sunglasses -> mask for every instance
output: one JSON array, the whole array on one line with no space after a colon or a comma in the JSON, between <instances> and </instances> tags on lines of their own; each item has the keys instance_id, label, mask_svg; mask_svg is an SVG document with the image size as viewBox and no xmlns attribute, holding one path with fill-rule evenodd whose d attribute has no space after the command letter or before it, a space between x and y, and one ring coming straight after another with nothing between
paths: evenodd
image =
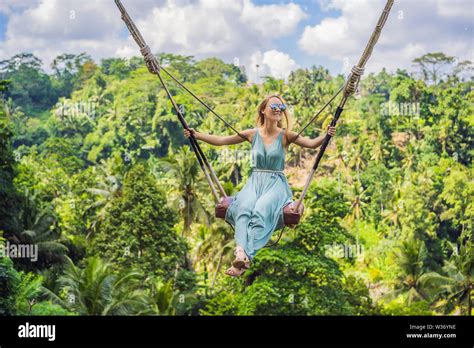
<instances>
[{"instance_id":1,"label":"sunglasses","mask_svg":"<svg viewBox=\"0 0 474 348\"><path fill-rule=\"evenodd\" d=\"M286 110L286 105L284 104L279 104L273 103L268 106L273 110L271 111L276 111L278 108L281 112L282 111Z\"/></svg>"}]
</instances>

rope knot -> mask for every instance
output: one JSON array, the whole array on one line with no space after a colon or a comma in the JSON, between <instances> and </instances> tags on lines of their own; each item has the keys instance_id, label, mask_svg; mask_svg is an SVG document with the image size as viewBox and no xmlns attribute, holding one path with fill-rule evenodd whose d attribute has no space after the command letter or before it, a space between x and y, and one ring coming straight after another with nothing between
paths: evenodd
<instances>
[{"instance_id":1,"label":"rope knot","mask_svg":"<svg viewBox=\"0 0 474 348\"><path fill-rule=\"evenodd\" d=\"M356 89L360 79L360 77L364 72L364 67L354 66L352 68L345 87L344 93L346 97L354 93Z\"/></svg>"},{"instance_id":2,"label":"rope knot","mask_svg":"<svg viewBox=\"0 0 474 348\"><path fill-rule=\"evenodd\" d=\"M357 66L353 66L351 70L352 74L355 75L360 76L364 74L364 70L366 70L362 67Z\"/></svg>"},{"instance_id":3,"label":"rope knot","mask_svg":"<svg viewBox=\"0 0 474 348\"><path fill-rule=\"evenodd\" d=\"M140 48L141 53L144 57L145 62L148 69L151 73L156 73L160 71L159 66L153 63L155 58L151 51L150 47L147 45L143 46L145 47Z\"/></svg>"}]
</instances>

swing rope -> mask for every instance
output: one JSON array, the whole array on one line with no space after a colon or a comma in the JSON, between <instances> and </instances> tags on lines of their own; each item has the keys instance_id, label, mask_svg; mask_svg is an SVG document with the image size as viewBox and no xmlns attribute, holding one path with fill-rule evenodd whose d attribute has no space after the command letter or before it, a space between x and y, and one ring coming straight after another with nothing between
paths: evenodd
<instances>
[{"instance_id":1,"label":"swing rope","mask_svg":"<svg viewBox=\"0 0 474 348\"><path fill-rule=\"evenodd\" d=\"M123 20L127 26L132 36L138 45L143 56L147 67L150 73L157 75L170 100L177 115L184 129L190 130L181 112L164 82L160 74L161 69L181 87L185 90L208 110L222 121L238 135L245 140L251 141L235 129L209 106L164 68L160 66L156 58L153 54L125 9L120 0L114 0L121 13ZM360 77L364 72L364 68L379 38L381 31L385 24L394 2L394 0L387 0L385 7L369 40L357 65L353 66L346 82L344 85L303 128L291 142L295 141L301 134L319 115L343 90L343 96L339 104L329 126L334 127L343 111L346 101L356 90L360 81ZM209 184L215 200L219 201L218 193L213 183L218 187L222 199L227 197L227 196L214 171L199 145L193 133L191 133L189 139L194 152ZM307 193L310 184L322 157L332 137L327 133L316 157L314 164L308 176L302 193L293 210L298 212ZM286 224L282 229L277 241L269 246L276 245L279 241L286 226Z\"/></svg>"},{"instance_id":2,"label":"swing rope","mask_svg":"<svg viewBox=\"0 0 474 348\"><path fill-rule=\"evenodd\" d=\"M364 72L364 68L368 60L372 53L374 47L380 36L381 31L385 24L394 2L394 0L387 0L386 4L371 36L357 65L352 67L351 71L344 87L344 91L343 96L336 110L334 117L329 125L334 127L343 111L344 106L347 100L355 91L360 81L360 77ZM305 184L302 194L296 205L296 210L301 205L307 193L309 186L321 159L332 137L331 135L327 134L326 135L316 157L314 164Z\"/></svg>"},{"instance_id":3,"label":"swing rope","mask_svg":"<svg viewBox=\"0 0 474 348\"><path fill-rule=\"evenodd\" d=\"M225 125L231 129L238 135L243 139L249 141L250 143L250 140L239 132L223 118L218 114L207 104L203 101L189 89L177 79L163 67L161 65L161 70L162 70L170 77L181 87L185 90L200 103L209 111L212 113L222 121Z\"/></svg>"},{"instance_id":4,"label":"swing rope","mask_svg":"<svg viewBox=\"0 0 474 348\"><path fill-rule=\"evenodd\" d=\"M169 90L163 80L160 73L160 66L155 56L151 52L150 48L146 43L138 29L122 4L120 0L114 0L121 13L121 18L124 21L132 36L138 45L143 56L144 56L147 67L150 72L158 77L166 93L169 98L176 113L184 129L189 130L189 127ZM191 133L189 139L192 148L198 160L200 166L212 191L213 196L216 201L219 201L219 196L215 187L216 184L222 197L227 197L225 192L207 158L199 145L195 136Z\"/></svg>"}]
</instances>

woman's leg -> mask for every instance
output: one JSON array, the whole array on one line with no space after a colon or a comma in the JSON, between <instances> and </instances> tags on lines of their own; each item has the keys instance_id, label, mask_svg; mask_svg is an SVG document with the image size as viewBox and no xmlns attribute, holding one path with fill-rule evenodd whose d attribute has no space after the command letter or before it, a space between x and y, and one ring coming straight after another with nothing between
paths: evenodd
<instances>
[{"instance_id":1,"label":"woman's leg","mask_svg":"<svg viewBox=\"0 0 474 348\"><path fill-rule=\"evenodd\" d=\"M249 224L255 205L257 199L254 191L250 189L242 190L240 194L238 205L236 208L235 229L235 238L237 246L243 248L248 256L250 251L249 238Z\"/></svg>"},{"instance_id":2,"label":"woman's leg","mask_svg":"<svg viewBox=\"0 0 474 348\"><path fill-rule=\"evenodd\" d=\"M279 190L270 190L257 199L256 203L250 217L248 238L247 242L250 247L249 255L252 259L258 250L264 247L267 243L274 231L271 227L274 223L275 220L280 213L278 210L282 192Z\"/></svg>"}]
</instances>

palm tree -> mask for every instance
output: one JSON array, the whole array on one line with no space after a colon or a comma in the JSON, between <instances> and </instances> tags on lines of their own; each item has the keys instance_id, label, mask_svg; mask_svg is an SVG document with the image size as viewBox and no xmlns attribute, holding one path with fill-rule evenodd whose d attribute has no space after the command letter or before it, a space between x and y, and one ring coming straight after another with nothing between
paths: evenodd
<instances>
[{"instance_id":1,"label":"palm tree","mask_svg":"<svg viewBox=\"0 0 474 348\"><path fill-rule=\"evenodd\" d=\"M349 167L355 169L358 178L360 181L360 172L365 166L365 162L366 162L363 156L362 145L360 141L357 141L357 137L356 140L356 145L351 147L350 152L348 155L349 159Z\"/></svg>"},{"instance_id":2,"label":"palm tree","mask_svg":"<svg viewBox=\"0 0 474 348\"><path fill-rule=\"evenodd\" d=\"M356 179L351 187L352 188L349 194L349 196L351 203L351 213L349 216L349 220L352 221L358 220L364 216L364 207L368 204L365 202L366 198L366 188L363 188L361 183Z\"/></svg>"},{"instance_id":3,"label":"palm tree","mask_svg":"<svg viewBox=\"0 0 474 348\"><path fill-rule=\"evenodd\" d=\"M223 187L225 183L233 184L237 186L241 180L243 169L244 168L250 167L250 156L241 156L238 154L245 154L244 150L232 150L228 148L221 151L219 160L213 162L213 166L216 171L224 180Z\"/></svg>"},{"instance_id":4,"label":"palm tree","mask_svg":"<svg viewBox=\"0 0 474 348\"><path fill-rule=\"evenodd\" d=\"M41 285L43 278L32 273L28 273L21 276L21 281L18 287L18 293L14 296L17 304L17 315L31 315L33 308L37 303L38 296L41 294Z\"/></svg>"},{"instance_id":5,"label":"palm tree","mask_svg":"<svg viewBox=\"0 0 474 348\"><path fill-rule=\"evenodd\" d=\"M204 265L204 269L213 272L212 282L210 288L212 289L225 257L227 253L234 245L233 231L228 226L221 226L214 224L209 227L202 225L199 227L197 235L198 239L197 244L194 250L193 263L195 269L198 268L201 263Z\"/></svg>"},{"instance_id":6,"label":"palm tree","mask_svg":"<svg viewBox=\"0 0 474 348\"><path fill-rule=\"evenodd\" d=\"M392 199L387 205L385 210L382 213L383 218L382 222L388 222L396 229L401 230L401 223L399 219L401 213L403 209L403 201L401 198L402 180L400 176L398 176L395 185L392 186L392 193L393 191Z\"/></svg>"},{"instance_id":7,"label":"palm tree","mask_svg":"<svg viewBox=\"0 0 474 348\"><path fill-rule=\"evenodd\" d=\"M114 175L113 164L110 160L106 161L102 160L100 166L96 167L100 174L102 181L97 184L97 187L84 190L99 197L97 201L88 206L85 210L85 214L93 210L95 213L92 219L90 227L90 231L87 236L89 238L93 232L97 231L101 223L105 217L106 212L116 197L120 196L121 193L122 179L121 175Z\"/></svg>"},{"instance_id":8,"label":"palm tree","mask_svg":"<svg viewBox=\"0 0 474 348\"><path fill-rule=\"evenodd\" d=\"M427 250L424 242L416 239L412 239L403 242L399 248L395 253L401 271L397 279L395 289L392 291L381 297L383 300L390 301L400 296L404 297L407 305L411 305L415 301L425 300L429 298L428 288L426 282L427 280L425 262L427 258Z\"/></svg>"},{"instance_id":9,"label":"palm tree","mask_svg":"<svg viewBox=\"0 0 474 348\"><path fill-rule=\"evenodd\" d=\"M34 191L32 192L27 187L24 191L23 200L19 216L19 228L20 232L7 237L14 243L19 244L29 244L37 246L38 259L42 265L48 265L51 263L63 261L63 257L68 251L67 247L60 242L60 235L56 226L56 220L52 206L48 205L41 206L37 204L38 198L38 193Z\"/></svg>"},{"instance_id":10,"label":"palm tree","mask_svg":"<svg viewBox=\"0 0 474 348\"><path fill-rule=\"evenodd\" d=\"M160 174L156 174L169 188L169 202L179 210L184 220L184 227L183 234L189 232L193 221L202 221L209 225L209 219L208 214L205 208L206 205L200 200L201 197L200 192L208 192L207 183L202 180L197 162L189 147L183 146L176 155L170 154L169 158L158 159L155 166L164 173L164 177L159 177Z\"/></svg>"},{"instance_id":11,"label":"palm tree","mask_svg":"<svg viewBox=\"0 0 474 348\"><path fill-rule=\"evenodd\" d=\"M176 315L176 310L174 306L174 301L176 293L173 289L173 281L171 278L167 283L163 283L161 279L155 279L152 281L151 290L150 302L149 304L150 312L155 314L162 315L168 315L166 316Z\"/></svg>"},{"instance_id":12,"label":"palm tree","mask_svg":"<svg viewBox=\"0 0 474 348\"><path fill-rule=\"evenodd\" d=\"M413 142L410 142L406 145L405 150L405 156L402 161L402 168L410 172L413 168L416 160L415 148L412 143Z\"/></svg>"},{"instance_id":13,"label":"palm tree","mask_svg":"<svg viewBox=\"0 0 474 348\"><path fill-rule=\"evenodd\" d=\"M472 299L474 286L473 282L474 272L474 263L472 245L472 241L468 240L464 243L460 242L460 247L458 252L456 246L454 246L454 251L449 260L445 262L441 273L431 272L426 275L429 276L427 284L434 286L436 290L434 301L437 307L444 307L445 313L451 311L455 306L459 306L462 315L472 315Z\"/></svg>"},{"instance_id":14,"label":"palm tree","mask_svg":"<svg viewBox=\"0 0 474 348\"><path fill-rule=\"evenodd\" d=\"M43 289L44 293L54 302L71 311L80 315L135 315L143 314L147 309L148 299L146 295L140 288L140 272L127 271L114 274L111 265L103 261L97 257L93 257L86 260L86 265L84 269L77 267L68 257L66 267L63 275L58 278L57 283L58 288L53 291L46 288Z\"/></svg>"},{"instance_id":15,"label":"palm tree","mask_svg":"<svg viewBox=\"0 0 474 348\"><path fill-rule=\"evenodd\" d=\"M276 79L270 76L265 76L264 79L265 81L263 85L264 91L264 92L268 94L271 93L276 93L282 96L283 92L284 86L284 81L280 79Z\"/></svg>"},{"instance_id":16,"label":"palm tree","mask_svg":"<svg viewBox=\"0 0 474 348\"><path fill-rule=\"evenodd\" d=\"M385 156L389 154L389 151L386 149L382 140L382 135L378 134L373 141L372 151L372 155L370 159L376 163L377 164L384 161Z\"/></svg>"}]
</instances>

